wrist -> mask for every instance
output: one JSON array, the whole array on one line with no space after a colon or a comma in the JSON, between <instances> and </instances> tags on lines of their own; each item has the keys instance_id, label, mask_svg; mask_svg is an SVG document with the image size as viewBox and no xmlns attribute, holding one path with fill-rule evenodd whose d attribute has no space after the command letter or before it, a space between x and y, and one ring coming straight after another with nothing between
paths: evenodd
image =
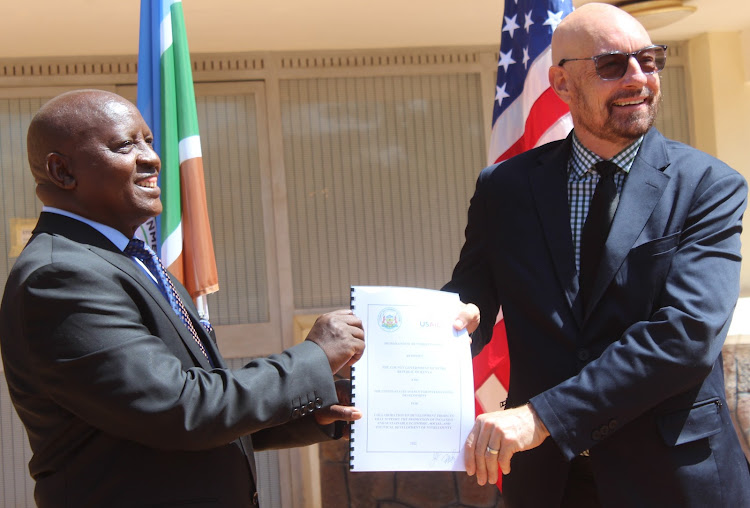
<instances>
[{"instance_id":1,"label":"wrist","mask_svg":"<svg viewBox=\"0 0 750 508\"><path fill-rule=\"evenodd\" d=\"M536 429L545 437L551 436L546 426L539 416L530 401L526 405L530 412L532 416L534 423Z\"/></svg>"}]
</instances>

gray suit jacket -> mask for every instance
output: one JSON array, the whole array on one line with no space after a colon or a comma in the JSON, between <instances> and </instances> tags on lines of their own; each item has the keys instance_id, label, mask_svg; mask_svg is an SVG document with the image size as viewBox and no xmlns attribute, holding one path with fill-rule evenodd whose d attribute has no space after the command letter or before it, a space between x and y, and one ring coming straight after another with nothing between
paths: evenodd
<instances>
[{"instance_id":1,"label":"gray suit jacket","mask_svg":"<svg viewBox=\"0 0 750 508\"><path fill-rule=\"evenodd\" d=\"M28 432L33 455L28 468L36 482L35 497L39 507L131 506L249 506L255 493L253 449L307 444L330 438L309 415L301 417L299 409L320 408L337 402L329 361L317 345L309 341L236 370L228 370L213 340L198 323L197 311L183 287L176 283L196 328L218 368L212 369L185 327L155 285L139 267L93 228L76 220L43 212L33 236L10 272L0 310L0 337L5 373L13 402Z\"/></svg>"},{"instance_id":2,"label":"gray suit jacket","mask_svg":"<svg viewBox=\"0 0 750 508\"><path fill-rule=\"evenodd\" d=\"M670 141L652 128L647 134L624 185L591 300L585 309L581 304L570 228L567 191L567 168L571 138L535 149L482 171L470 207L464 247L450 283L444 288L460 293L463 301L477 303L483 316L481 329L473 335L473 345L478 351L491 337L494 316L502 304L511 364L509 408L531 401L552 435L539 448L514 455L511 473L502 480L507 506L559 507L571 458L588 449L590 454L602 507L750 506L749 470L727 410L720 353L739 292L741 218L746 205L747 187L745 180L725 164L686 145Z\"/></svg>"}]
</instances>

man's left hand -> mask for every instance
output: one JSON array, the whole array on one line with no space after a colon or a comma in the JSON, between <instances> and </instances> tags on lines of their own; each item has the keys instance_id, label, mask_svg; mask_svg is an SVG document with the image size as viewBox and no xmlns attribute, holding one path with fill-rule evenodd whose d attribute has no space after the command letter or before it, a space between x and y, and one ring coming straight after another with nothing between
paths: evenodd
<instances>
[{"instance_id":1,"label":"man's left hand","mask_svg":"<svg viewBox=\"0 0 750 508\"><path fill-rule=\"evenodd\" d=\"M538 446L549 436L549 432L530 404L512 409L482 414L477 419L474 426L465 443L465 463L467 474L471 476L475 474L479 485L487 483L496 484L499 477L498 468L505 474L510 473L510 462L514 453L534 448Z\"/></svg>"}]
</instances>

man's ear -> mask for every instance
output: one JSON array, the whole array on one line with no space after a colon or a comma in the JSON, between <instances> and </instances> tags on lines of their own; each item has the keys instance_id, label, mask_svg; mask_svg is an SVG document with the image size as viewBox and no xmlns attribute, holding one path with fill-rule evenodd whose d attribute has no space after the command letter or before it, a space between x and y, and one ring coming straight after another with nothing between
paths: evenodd
<instances>
[{"instance_id":1,"label":"man's ear","mask_svg":"<svg viewBox=\"0 0 750 508\"><path fill-rule=\"evenodd\" d=\"M76 185L76 180L70 169L69 159L64 155L57 152L52 152L47 155L45 168L49 179L55 186L65 190L73 189Z\"/></svg>"},{"instance_id":2,"label":"man's ear","mask_svg":"<svg viewBox=\"0 0 750 508\"><path fill-rule=\"evenodd\" d=\"M562 101L569 105L570 103L570 82L568 73L560 66L550 66L548 76L551 87Z\"/></svg>"}]
</instances>

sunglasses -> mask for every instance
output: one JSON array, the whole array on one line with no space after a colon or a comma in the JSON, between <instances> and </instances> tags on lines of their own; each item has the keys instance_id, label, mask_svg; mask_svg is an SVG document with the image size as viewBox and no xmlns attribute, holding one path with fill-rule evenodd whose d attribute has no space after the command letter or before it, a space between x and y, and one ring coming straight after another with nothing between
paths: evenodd
<instances>
[{"instance_id":1,"label":"sunglasses","mask_svg":"<svg viewBox=\"0 0 750 508\"><path fill-rule=\"evenodd\" d=\"M631 57L635 58L644 74L652 74L661 71L665 66L667 45L652 45L634 52L628 53L618 51L600 54L589 58L573 58L560 60L558 66L563 66L566 62L573 61L593 60L595 65L596 72L601 79L606 81L619 79L623 77L627 71L629 61Z\"/></svg>"}]
</instances>

